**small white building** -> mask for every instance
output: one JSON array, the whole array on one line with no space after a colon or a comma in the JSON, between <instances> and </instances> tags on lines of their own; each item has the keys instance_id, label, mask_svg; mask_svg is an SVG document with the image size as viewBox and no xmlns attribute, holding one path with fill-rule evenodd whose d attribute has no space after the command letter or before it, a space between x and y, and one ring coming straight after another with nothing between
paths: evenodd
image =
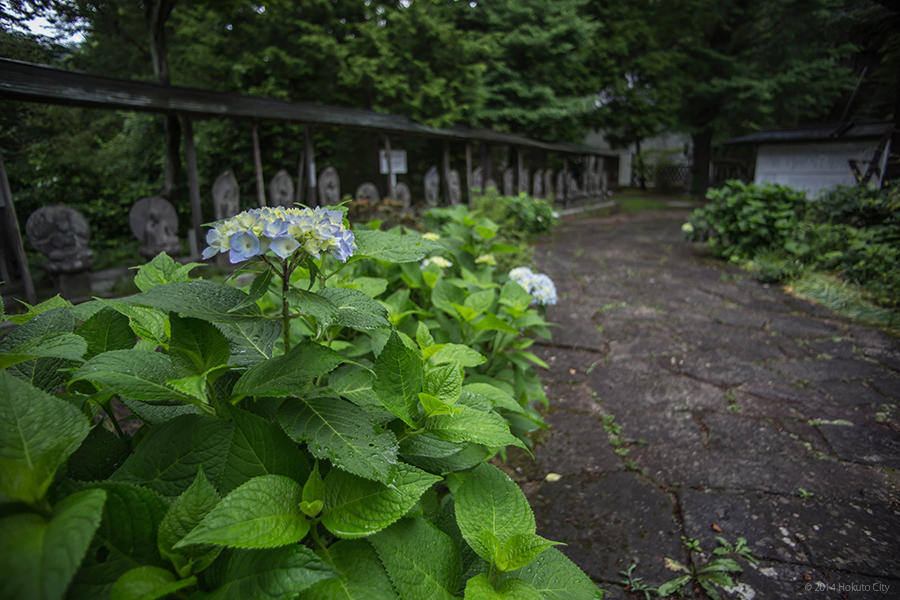
<instances>
[{"instance_id":1,"label":"small white building","mask_svg":"<svg viewBox=\"0 0 900 600\"><path fill-rule=\"evenodd\" d=\"M746 144L755 146L755 162L754 183L770 182L805 190L811 198L821 191L840 185L855 185L868 176L867 182L880 189L890 151L890 140L893 124L889 123L851 123L812 126L803 128L760 132L730 139L725 144Z\"/></svg>"}]
</instances>

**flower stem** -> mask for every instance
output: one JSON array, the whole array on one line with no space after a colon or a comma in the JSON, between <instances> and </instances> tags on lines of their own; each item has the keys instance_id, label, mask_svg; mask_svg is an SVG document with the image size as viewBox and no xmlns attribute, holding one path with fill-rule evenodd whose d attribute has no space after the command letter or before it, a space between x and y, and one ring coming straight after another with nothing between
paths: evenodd
<instances>
[{"instance_id":1,"label":"flower stem","mask_svg":"<svg viewBox=\"0 0 900 600\"><path fill-rule=\"evenodd\" d=\"M290 349L290 315L288 301L287 297L289 288L289 276L288 261L283 259L281 272L282 284L282 324L283 332L284 352L287 353Z\"/></svg>"}]
</instances>

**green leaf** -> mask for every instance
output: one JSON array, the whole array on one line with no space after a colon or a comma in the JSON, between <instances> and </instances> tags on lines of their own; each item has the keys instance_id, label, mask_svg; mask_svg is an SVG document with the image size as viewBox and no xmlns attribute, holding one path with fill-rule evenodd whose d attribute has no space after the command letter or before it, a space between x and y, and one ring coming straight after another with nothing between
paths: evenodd
<instances>
[{"instance_id":1,"label":"green leaf","mask_svg":"<svg viewBox=\"0 0 900 600\"><path fill-rule=\"evenodd\" d=\"M489 400L493 408L506 410L517 413L526 414L527 411L508 393L493 385L479 382L463 386L463 391L481 396Z\"/></svg>"},{"instance_id":2,"label":"green leaf","mask_svg":"<svg viewBox=\"0 0 900 600\"><path fill-rule=\"evenodd\" d=\"M508 324L497 316L491 313L488 313L483 315L480 319L472 324L473 329L477 331L499 331L516 335L518 335L519 331Z\"/></svg>"},{"instance_id":3,"label":"green leaf","mask_svg":"<svg viewBox=\"0 0 900 600\"><path fill-rule=\"evenodd\" d=\"M400 263L417 262L422 260L429 254L442 248L437 244L417 235L398 235L381 231L356 229L353 233L358 247L354 255L354 259L368 257L390 262Z\"/></svg>"},{"instance_id":4,"label":"green leaf","mask_svg":"<svg viewBox=\"0 0 900 600\"><path fill-rule=\"evenodd\" d=\"M337 318L338 309L336 305L327 298L318 294L299 288L292 288L289 293L289 299L291 307L296 311L313 318L321 327Z\"/></svg>"},{"instance_id":5,"label":"green leaf","mask_svg":"<svg viewBox=\"0 0 900 600\"><path fill-rule=\"evenodd\" d=\"M460 586L462 568L458 549L450 537L425 520L419 518L403 520L369 538L394 585L404 600L452 600Z\"/></svg>"},{"instance_id":6,"label":"green leaf","mask_svg":"<svg viewBox=\"0 0 900 600\"><path fill-rule=\"evenodd\" d=\"M333 534L343 538L360 538L376 533L399 519L409 511L423 493L441 478L400 462L395 469L396 475L387 485L359 478L336 469L332 470L325 479L325 502L322 522Z\"/></svg>"},{"instance_id":7,"label":"green leaf","mask_svg":"<svg viewBox=\"0 0 900 600\"><path fill-rule=\"evenodd\" d=\"M325 498L325 484L318 471L318 461L314 467L303 487L302 494L302 500L300 504L300 508L302 512L311 518L316 517L321 511L323 507Z\"/></svg>"},{"instance_id":8,"label":"green leaf","mask_svg":"<svg viewBox=\"0 0 900 600\"><path fill-rule=\"evenodd\" d=\"M110 308L105 307L86 320L76 331L87 343L87 351L84 356L85 360L107 351L133 348L136 337L129 325L129 319L124 315Z\"/></svg>"},{"instance_id":9,"label":"green leaf","mask_svg":"<svg viewBox=\"0 0 900 600\"><path fill-rule=\"evenodd\" d=\"M366 542L359 540L341 540L329 546L324 557L332 564L339 574L339 578L322 581L306 591L303 600L396 600L397 597L390 580L372 546Z\"/></svg>"},{"instance_id":10,"label":"green leaf","mask_svg":"<svg viewBox=\"0 0 900 600\"><path fill-rule=\"evenodd\" d=\"M458 400L462 389L463 375L462 368L453 363L440 365L429 369L425 375L423 387L423 391L438 398L445 403L452 404Z\"/></svg>"},{"instance_id":11,"label":"green leaf","mask_svg":"<svg viewBox=\"0 0 900 600\"><path fill-rule=\"evenodd\" d=\"M519 570L511 572L504 576L501 582L514 577L522 580L532 585L541 595L546 600L596 600L602 597L602 593L583 571L555 548L549 548L542 553L534 560ZM659 594L662 598L663 594L660 590Z\"/></svg>"},{"instance_id":12,"label":"green leaf","mask_svg":"<svg viewBox=\"0 0 900 600\"><path fill-rule=\"evenodd\" d=\"M130 570L121 575L110 589L110 600L155 600L166 597L182 589L196 584L196 578L192 577L180 580L176 580L175 576L169 570L154 566L141 566Z\"/></svg>"},{"instance_id":13,"label":"green leaf","mask_svg":"<svg viewBox=\"0 0 900 600\"><path fill-rule=\"evenodd\" d=\"M418 396L423 407L425 416L428 417L439 415L443 415L452 414L454 411L453 403L446 402L440 398L431 394L420 392Z\"/></svg>"},{"instance_id":14,"label":"green leaf","mask_svg":"<svg viewBox=\"0 0 900 600\"><path fill-rule=\"evenodd\" d=\"M250 395L258 397L268 396L299 395L304 391L304 387L316 377L328 373L345 360L341 355L327 347L312 341L305 340L295 346L286 354L259 363L244 373L234 386L232 397L239 398Z\"/></svg>"},{"instance_id":15,"label":"green leaf","mask_svg":"<svg viewBox=\"0 0 900 600\"><path fill-rule=\"evenodd\" d=\"M435 435L448 441L457 442L473 442L494 448L499 448L509 445L513 445L525 448L521 440L512 435L506 420L492 411L488 412L477 410L465 405L459 404L452 414L430 417L426 420L425 428Z\"/></svg>"},{"instance_id":16,"label":"green leaf","mask_svg":"<svg viewBox=\"0 0 900 600\"><path fill-rule=\"evenodd\" d=\"M71 333L74 328L74 320L73 309L65 307L53 308L39 314L13 330L0 340L0 355L7 353L13 348L28 341L45 335L59 333ZM12 366L9 370L43 391L53 392L66 381L67 375L60 370L73 364L69 361L56 358L38 358Z\"/></svg>"},{"instance_id":17,"label":"green leaf","mask_svg":"<svg viewBox=\"0 0 900 600\"><path fill-rule=\"evenodd\" d=\"M152 287L168 283L189 281L189 272L199 266L206 266L202 263L195 263L177 264L166 252L161 252L149 262L138 267L134 280L135 285L142 291L146 291Z\"/></svg>"},{"instance_id":18,"label":"green leaf","mask_svg":"<svg viewBox=\"0 0 900 600\"><path fill-rule=\"evenodd\" d=\"M87 348L87 344L83 338L73 333L50 333L31 339L11 349L7 352L0 354L0 369L5 369L13 365L41 357L80 361Z\"/></svg>"},{"instance_id":19,"label":"green leaf","mask_svg":"<svg viewBox=\"0 0 900 600\"><path fill-rule=\"evenodd\" d=\"M532 533L520 533L511 536L499 546L495 561L497 568L502 571L510 571L518 569L529 563L544 551L551 546L559 544Z\"/></svg>"},{"instance_id":20,"label":"green leaf","mask_svg":"<svg viewBox=\"0 0 900 600\"><path fill-rule=\"evenodd\" d=\"M104 386L121 395L146 402L168 404L176 404L190 400L188 396L171 388L165 381L179 377L168 356L158 352L131 349L108 351L93 357L79 368L72 377L72 381L88 380Z\"/></svg>"},{"instance_id":21,"label":"green leaf","mask_svg":"<svg viewBox=\"0 0 900 600\"><path fill-rule=\"evenodd\" d=\"M131 448L129 442L108 430L101 424L97 424L90 431L79 447L69 458L67 464L67 477L75 480L86 481L94 481L108 478L125 460L131 454Z\"/></svg>"},{"instance_id":22,"label":"green leaf","mask_svg":"<svg viewBox=\"0 0 900 600\"><path fill-rule=\"evenodd\" d=\"M247 303L248 295L230 285L203 280L168 283L155 286L142 293L122 299L121 303L153 307L168 312L176 312L184 316L224 323L260 318L261 312L256 303ZM244 309L232 310L243 304Z\"/></svg>"},{"instance_id":23,"label":"green leaf","mask_svg":"<svg viewBox=\"0 0 900 600\"><path fill-rule=\"evenodd\" d=\"M466 584L464 600L542 600L542 595L530 584L520 579L510 578L503 580L496 589L492 586L487 574L483 573L469 579Z\"/></svg>"},{"instance_id":24,"label":"green leaf","mask_svg":"<svg viewBox=\"0 0 900 600\"><path fill-rule=\"evenodd\" d=\"M98 302L128 318L129 326L138 337L151 343L156 346L167 344L168 336L166 332L167 328L167 314L162 310L141 306L133 305L121 300L98 299Z\"/></svg>"},{"instance_id":25,"label":"green leaf","mask_svg":"<svg viewBox=\"0 0 900 600\"><path fill-rule=\"evenodd\" d=\"M311 550L303 545L293 545L269 550L237 550L227 551L207 570L205 580L214 591L192 595L197 600L292 600L301 592L322 581L335 577L335 571Z\"/></svg>"},{"instance_id":26,"label":"green leaf","mask_svg":"<svg viewBox=\"0 0 900 600\"><path fill-rule=\"evenodd\" d=\"M229 364L241 367L252 366L272 357L274 345L281 335L283 326L278 321L261 319L263 320L251 320L228 323L216 323L216 327L225 335L229 342L230 352Z\"/></svg>"},{"instance_id":27,"label":"green leaf","mask_svg":"<svg viewBox=\"0 0 900 600\"><path fill-rule=\"evenodd\" d=\"M493 290L486 290L470 294L465 300L464 305L472 309L479 314L489 311L496 297L496 292Z\"/></svg>"},{"instance_id":28,"label":"green leaf","mask_svg":"<svg viewBox=\"0 0 900 600\"><path fill-rule=\"evenodd\" d=\"M435 344L435 341L428 327L422 321L418 322L415 336L417 343L424 354L425 349Z\"/></svg>"},{"instance_id":29,"label":"green leaf","mask_svg":"<svg viewBox=\"0 0 900 600\"><path fill-rule=\"evenodd\" d=\"M660 585L657 589L657 593L661 597L669 596L677 592L691 581L691 576L682 576L668 581ZM562 600L562 595L558 597Z\"/></svg>"},{"instance_id":30,"label":"green leaf","mask_svg":"<svg viewBox=\"0 0 900 600\"><path fill-rule=\"evenodd\" d=\"M387 317L387 312L382 305L365 294L353 289L337 287L321 289L318 294L333 303L337 309L335 316L323 324L328 326L335 325L361 331L365 331L390 326Z\"/></svg>"},{"instance_id":31,"label":"green leaf","mask_svg":"<svg viewBox=\"0 0 900 600\"><path fill-rule=\"evenodd\" d=\"M227 362L230 354L226 338L217 328L207 321L191 318L183 318L172 312L169 316L171 327L171 334L168 350L173 366L183 375L200 375Z\"/></svg>"},{"instance_id":32,"label":"green leaf","mask_svg":"<svg viewBox=\"0 0 900 600\"><path fill-rule=\"evenodd\" d=\"M21 513L0 519L0 530L3 534L0 538L0 597L4 598L53 600L61 599L84 556L100 523L106 494L103 490L86 490L72 495L58 502L49 521L34 513Z\"/></svg>"},{"instance_id":33,"label":"green leaf","mask_svg":"<svg viewBox=\"0 0 900 600\"><path fill-rule=\"evenodd\" d=\"M57 470L78 447L88 434L90 428L87 418L75 407L38 389L7 372L0 372L0 492L13 499L34 503L43 498Z\"/></svg>"},{"instance_id":34,"label":"green leaf","mask_svg":"<svg viewBox=\"0 0 900 600\"><path fill-rule=\"evenodd\" d=\"M173 501L160 524L157 537L157 546L161 556L169 560L182 577L202 571L212 563L221 551L221 547L203 544L188 546L175 551L174 546L199 524L202 519L219 503L221 497L206 477L201 467L192 485Z\"/></svg>"},{"instance_id":35,"label":"green leaf","mask_svg":"<svg viewBox=\"0 0 900 600\"><path fill-rule=\"evenodd\" d=\"M358 290L370 297L374 298L385 292L388 286L388 280L378 277L352 276L339 284L340 286Z\"/></svg>"},{"instance_id":36,"label":"green leaf","mask_svg":"<svg viewBox=\"0 0 900 600\"><path fill-rule=\"evenodd\" d=\"M465 300L465 291L444 279L440 279L433 287L431 299L433 305L445 312L451 315L456 315L457 312L453 305L462 305Z\"/></svg>"},{"instance_id":37,"label":"green leaf","mask_svg":"<svg viewBox=\"0 0 900 600\"><path fill-rule=\"evenodd\" d=\"M26 313L14 315L9 315L7 320L20 325L45 312L58 308L63 308L70 309L74 306L68 301L57 294L51 298L33 306L26 303L22 302L28 309Z\"/></svg>"},{"instance_id":38,"label":"green leaf","mask_svg":"<svg viewBox=\"0 0 900 600\"><path fill-rule=\"evenodd\" d=\"M376 378L373 389L385 407L412 427L417 419L418 394L422 389L424 376L423 371L423 362L416 349L409 347L394 330L377 358L374 367Z\"/></svg>"},{"instance_id":39,"label":"green leaf","mask_svg":"<svg viewBox=\"0 0 900 600\"><path fill-rule=\"evenodd\" d=\"M178 549L190 544L205 543L247 549L271 548L295 543L301 540L309 530L309 521L300 511L298 505L301 499L302 488L296 481L281 475L263 475L250 480L232 491L204 517L196 527L173 547Z\"/></svg>"},{"instance_id":40,"label":"green leaf","mask_svg":"<svg viewBox=\"0 0 900 600\"><path fill-rule=\"evenodd\" d=\"M501 290L499 301L501 305L509 307L515 311L522 312L526 311L532 302L532 298L522 286L513 281L506 282Z\"/></svg>"},{"instance_id":41,"label":"green leaf","mask_svg":"<svg viewBox=\"0 0 900 600\"><path fill-rule=\"evenodd\" d=\"M375 378L374 374L367 370L355 368L343 368L332 373L329 379L329 387L336 393L363 408L377 408L383 410L383 405L373 390Z\"/></svg>"},{"instance_id":42,"label":"green leaf","mask_svg":"<svg viewBox=\"0 0 900 600\"><path fill-rule=\"evenodd\" d=\"M472 549L483 559L496 564L503 546L517 534L535 534L535 520L527 500L518 486L504 473L492 465L485 463L466 473L457 474L460 484L455 494L455 507L457 524L463 537Z\"/></svg>"},{"instance_id":43,"label":"green leaf","mask_svg":"<svg viewBox=\"0 0 900 600\"><path fill-rule=\"evenodd\" d=\"M343 400L328 398L313 398L315 399L287 401L280 407L277 419L289 437L297 442L306 441L309 450L315 457L328 460L337 467L364 478L384 482L390 479L396 462L397 443L393 433L389 431L378 433L374 422L355 406Z\"/></svg>"},{"instance_id":44,"label":"green leaf","mask_svg":"<svg viewBox=\"0 0 900 600\"><path fill-rule=\"evenodd\" d=\"M464 367L473 367L482 364L487 360L485 356L470 347L460 344L448 343L429 347L429 352L423 351L423 355L428 354L427 359L434 364L440 364L444 363L455 362Z\"/></svg>"}]
</instances>

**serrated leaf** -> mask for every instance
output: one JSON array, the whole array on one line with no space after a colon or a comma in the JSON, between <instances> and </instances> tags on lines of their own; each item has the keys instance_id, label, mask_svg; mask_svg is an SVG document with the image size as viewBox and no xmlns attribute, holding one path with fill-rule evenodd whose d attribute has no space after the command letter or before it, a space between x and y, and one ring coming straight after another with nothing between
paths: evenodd
<instances>
[{"instance_id":1,"label":"serrated leaf","mask_svg":"<svg viewBox=\"0 0 900 600\"><path fill-rule=\"evenodd\" d=\"M7 352L0 354L0 369L5 369L11 366L37 358L56 358L76 361L80 361L87 348L85 340L75 333L49 333L40 337L31 339L11 349Z\"/></svg>"},{"instance_id":2,"label":"serrated leaf","mask_svg":"<svg viewBox=\"0 0 900 600\"><path fill-rule=\"evenodd\" d=\"M280 475L264 475L251 479L228 494L204 517L196 527L174 546L176 550L187 545L205 543L237 548L254 549L279 547L300 541L309 531L309 521L300 511L298 505L301 499L302 488L295 480Z\"/></svg>"},{"instance_id":3,"label":"serrated leaf","mask_svg":"<svg viewBox=\"0 0 900 600\"><path fill-rule=\"evenodd\" d=\"M189 263L183 264L176 263L166 252L161 252L149 262L138 267L134 280L135 285L142 291L146 291L152 287L168 283L188 281L190 271L199 266L206 266L201 263Z\"/></svg>"},{"instance_id":4,"label":"serrated leaf","mask_svg":"<svg viewBox=\"0 0 900 600\"><path fill-rule=\"evenodd\" d=\"M509 333L514 335L518 335L519 331L497 316L491 313L485 313L481 318L471 324L475 331L500 331L505 333Z\"/></svg>"},{"instance_id":5,"label":"serrated leaf","mask_svg":"<svg viewBox=\"0 0 900 600\"><path fill-rule=\"evenodd\" d=\"M92 481L106 479L121 465L131 452L131 448L128 442L98 424L91 429L87 436L78 448L69 458L67 462L67 477L75 480L86 481Z\"/></svg>"},{"instance_id":6,"label":"serrated leaf","mask_svg":"<svg viewBox=\"0 0 900 600\"><path fill-rule=\"evenodd\" d=\"M83 358L86 360L107 351L128 349L133 347L136 340L136 336L130 327L128 317L108 307L104 307L89 318L75 331L84 338L87 344L87 350Z\"/></svg>"},{"instance_id":7,"label":"serrated leaf","mask_svg":"<svg viewBox=\"0 0 900 600\"><path fill-rule=\"evenodd\" d=\"M447 404L454 404L459 398L462 388L463 375L462 368L456 364L450 363L436 366L427 370L423 384L423 391L438 398L443 402Z\"/></svg>"},{"instance_id":8,"label":"serrated leaf","mask_svg":"<svg viewBox=\"0 0 900 600\"><path fill-rule=\"evenodd\" d=\"M465 345L452 343L448 343L429 347L429 352L423 351L423 356L427 354L426 358L434 364L439 364L451 362L455 362L464 367L472 367L477 366L486 362L487 358L477 351Z\"/></svg>"},{"instance_id":9,"label":"serrated leaf","mask_svg":"<svg viewBox=\"0 0 900 600\"><path fill-rule=\"evenodd\" d=\"M313 469L303 487L302 494L302 500L311 502L325 499L325 484L318 471L318 464L317 462Z\"/></svg>"},{"instance_id":10,"label":"serrated leaf","mask_svg":"<svg viewBox=\"0 0 900 600\"><path fill-rule=\"evenodd\" d=\"M343 368L332 373L329 379L329 386L332 391L349 400L358 406L365 408L373 408L384 409L383 405L373 390L375 376L371 371L350 367L352 368Z\"/></svg>"},{"instance_id":11,"label":"serrated leaf","mask_svg":"<svg viewBox=\"0 0 900 600\"><path fill-rule=\"evenodd\" d=\"M334 534L343 538L359 538L371 535L383 529L406 514L424 492L441 478L400 462L396 468L394 477L388 485L360 478L336 469L332 470L325 479L325 504L321 522Z\"/></svg>"},{"instance_id":12,"label":"serrated leaf","mask_svg":"<svg viewBox=\"0 0 900 600\"><path fill-rule=\"evenodd\" d=\"M155 566L141 566L130 570L121 575L113 585L110 591L110 600L155 600L166 597L177 592L182 589L196 584L196 577L191 577L177 581L171 571Z\"/></svg>"},{"instance_id":13,"label":"serrated leaf","mask_svg":"<svg viewBox=\"0 0 900 600\"><path fill-rule=\"evenodd\" d=\"M294 288L289 291L289 298L291 306L296 311L314 319L320 326L333 320L337 317L338 308L333 302L321 295L299 288Z\"/></svg>"},{"instance_id":14,"label":"serrated leaf","mask_svg":"<svg viewBox=\"0 0 900 600\"><path fill-rule=\"evenodd\" d=\"M249 320L230 323L216 323L215 326L228 338L230 354L229 364L241 367L253 366L272 357L275 342L280 337L282 330L281 324L274 320L259 319L261 320Z\"/></svg>"},{"instance_id":15,"label":"serrated leaf","mask_svg":"<svg viewBox=\"0 0 900 600\"><path fill-rule=\"evenodd\" d=\"M418 262L430 253L442 248L437 244L417 235L398 235L380 231L359 229L354 231L355 240L358 247L354 254L354 258L368 257L396 263Z\"/></svg>"},{"instance_id":16,"label":"serrated leaf","mask_svg":"<svg viewBox=\"0 0 900 600\"><path fill-rule=\"evenodd\" d=\"M184 576L202 571L212 563L221 551L221 547L208 545L188 546L175 551L174 546L199 524L202 519L220 502L220 496L200 468L194 481L189 488L172 502L160 524L157 537L157 546L161 555L172 563L179 575Z\"/></svg>"},{"instance_id":17,"label":"serrated leaf","mask_svg":"<svg viewBox=\"0 0 900 600\"><path fill-rule=\"evenodd\" d=\"M532 298L525 288L513 281L506 282L501 290L499 301L501 305L509 307L518 312L522 312L526 311L532 302Z\"/></svg>"},{"instance_id":18,"label":"serrated leaf","mask_svg":"<svg viewBox=\"0 0 900 600\"><path fill-rule=\"evenodd\" d=\"M167 327L167 316L164 311L149 307L133 305L123 301L118 300L98 299L104 306L119 313L128 318L129 326L138 337L153 344L154 346L165 345L168 339L166 331Z\"/></svg>"},{"instance_id":19,"label":"serrated leaf","mask_svg":"<svg viewBox=\"0 0 900 600\"><path fill-rule=\"evenodd\" d=\"M478 395L487 398L490 402L493 408L506 410L517 413L526 414L525 410L510 394L499 388L490 384L478 382L463 386L463 391Z\"/></svg>"},{"instance_id":20,"label":"serrated leaf","mask_svg":"<svg viewBox=\"0 0 900 600\"><path fill-rule=\"evenodd\" d=\"M341 540L328 547L325 557L339 573L337 578L323 581L304 592L303 600L396 600L397 598L390 580L372 546L366 542L359 540Z\"/></svg>"},{"instance_id":21,"label":"serrated leaf","mask_svg":"<svg viewBox=\"0 0 900 600\"><path fill-rule=\"evenodd\" d=\"M152 404L124 397L120 397L120 401L135 415L146 424L151 425L159 425L169 421L177 417L192 414L201 414L204 412L195 404L163 405Z\"/></svg>"},{"instance_id":22,"label":"serrated leaf","mask_svg":"<svg viewBox=\"0 0 900 600\"><path fill-rule=\"evenodd\" d=\"M459 402L456 409L452 414L429 417L425 423L425 429L444 440L456 442L472 442L495 448L513 445L525 448L523 442L511 434L508 424L502 417L492 411L486 412L474 409Z\"/></svg>"},{"instance_id":23,"label":"serrated leaf","mask_svg":"<svg viewBox=\"0 0 900 600\"><path fill-rule=\"evenodd\" d=\"M503 579L515 577L532 585L541 595L546 600L597 600L602 597L602 593L585 573L558 550L554 548L549 548L540 554L537 558L521 569L509 573ZM660 596L664 596L660 590Z\"/></svg>"},{"instance_id":24,"label":"serrated leaf","mask_svg":"<svg viewBox=\"0 0 900 600\"><path fill-rule=\"evenodd\" d=\"M0 492L13 499L34 503L43 498L57 470L78 447L88 434L90 428L87 418L75 407L38 389L7 372L0 372Z\"/></svg>"},{"instance_id":25,"label":"serrated leaf","mask_svg":"<svg viewBox=\"0 0 900 600\"><path fill-rule=\"evenodd\" d=\"M391 478L396 463L397 443L393 433L389 431L378 433L374 422L355 406L343 400L328 398L316 398L285 402L279 410L277 419L289 437L298 442L305 441L310 452L319 459L326 459L336 466L361 477L384 482Z\"/></svg>"},{"instance_id":26,"label":"serrated leaf","mask_svg":"<svg viewBox=\"0 0 900 600\"><path fill-rule=\"evenodd\" d=\"M417 343L422 351L424 357L425 349L435 344L435 341L428 327L422 321L418 322L415 336Z\"/></svg>"},{"instance_id":27,"label":"serrated leaf","mask_svg":"<svg viewBox=\"0 0 900 600\"><path fill-rule=\"evenodd\" d=\"M461 444L442 440L428 433L405 437L401 444L400 454L405 461L429 472L443 474L470 469L488 459L495 452L482 445L469 443Z\"/></svg>"},{"instance_id":28,"label":"serrated leaf","mask_svg":"<svg viewBox=\"0 0 900 600\"><path fill-rule=\"evenodd\" d=\"M502 549L507 541L520 534L535 534L535 520L527 500L517 485L504 473L492 465L484 463L468 472L457 474L460 483L455 494L455 504L456 520L463 537L472 549L484 560L497 564Z\"/></svg>"},{"instance_id":29,"label":"serrated leaf","mask_svg":"<svg viewBox=\"0 0 900 600\"><path fill-rule=\"evenodd\" d=\"M166 380L179 378L168 356L158 352L131 349L132 350L115 350L102 353L92 358L80 367L72 376L72 381L87 380L97 383L121 395L146 402L169 404L178 404L190 400L186 395L168 386Z\"/></svg>"},{"instance_id":30,"label":"serrated leaf","mask_svg":"<svg viewBox=\"0 0 900 600\"><path fill-rule=\"evenodd\" d=\"M171 328L171 334L168 350L173 366L183 374L200 375L227 362L230 354L226 338L221 331L207 321L193 318L180 317L175 313L171 313L169 317Z\"/></svg>"},{"instance_id":31,"label":"serrated leaf","mask_svg":"<svg viewBox=\"0 0 900 600\"><path fill-rule=\"evenodd\" d=\"M369 538L396 588L404 600L452 600L459 589L462 569L459 551L451 538L423 518L402 520Z\"/></svg>"},{"instance_id":32,"label":"serrated leaf","mask_svg":"<svg viewBox=\"0 0 900 600\"><path fill-rule=\"evenodd\" d=\"M376 377L373 389L385 407L409 425L413 426L417 418L418 394L422 389L424 376L422 360L415 349L408 347L394 330L378 357L374 366Z\"/></svg>"},{"instance_id":33,"label":"serrated leaf","mask_svg":"<svg viewBox=\"0 0 900 600\"><path fill-rule=\"evenodd\" d=\"M365 294L371 298L374 298L385 292L388 286L388 280L378 277L354 276L338 284L341 286L358 290Z\"/></svg>"},{"instance_id":34,"label":"serrated leaf","mask_svg":"<svg viewBox=\"0 0 900 600\"><path fill-rule=\"evenodd\" d=\"M657 589L657 593L662 597L668 596L677 592L691 581L691 576L682 576L663 583Z\"/></svg>"},{"instance_id":35,"label":"serrated leaf","mask_svg":"<svg viewBox=\"0 0 900 600\"><path fill-rule=\"evenodd\" d=\"M334 570L308 548L302 545L294 545L274 549L260 550L226 550L205 574L206 583L214 589L210 592L196 594L191 597L200 600L292 600L297 594L322 581L336 576Z\"/></svg>"},{"instance_id":36,"label":"serrated leaf","mask_svg":"<svg viewBox=\"0 0 900 600\"><path fill-rule=\"evenodd\" d=\"M424 410L425 417L429 417L439 415L453 414L454 410L453 404L446 402L440 398L431 394L420 392L418 396Z\"/></svg>"},{"instance_id":37,"label":"serrated leaf","mask_svg":"<svg viewBox=\"0 0 900 600\"><path fill-rule=\"evenodd\" d=\"M26 313L14 315L9 315L7 320L13 323L22 324L45 312L58 308L63 308L70 309L74 306L68 301L57 294L51 298L33 306L23 302L21 303L28 309Z\"/></svg>"},{"instance_id":38,"label":"serrated leaf","mask_svg":"<svg viewBox=\"0 0 900 600\"><path fill-rule=\"evenodd\" d=\"M502 571L510 571L518 569L527 564L548 548L559 543L548 540L533 533L520 533L511 536L499 546L499 551L496 555L496 567Z\"/></svg>"},{"instance_id":39,"label":"serrated leaf","mask_svg":"<svg viewBox=\"0 0 900 600\"><path fill-rule=\"evenodd\" d=\"M530 584L518 578L508 578L499 583L496 590L492 585L486 573L482 573L469 579L466 584L464 600L542 600L542 595Z\"/></svg>"},{"instance_id":40,"label":"serrated leaf","mask_svg":"<svg viewBox=\"0 0 900 600\"><path fill-rule=\"evenodd\" d=\"M456 315L457 312L453 305L463 305L465 298L465 291L444 279L439 279L432 289L431 301L433 305L451 315Z\"/></svg>"},{"instance_id":41,"label":"serrated leaf","mask_svg":"<svg viewBox=\"0 0 900 600\"><path fill-rule=\"evenodd\" d=\"M34 513L21 513L0 519L0 530L3 534L0 538L0 598L55 600L62 598L85 553L100 522L106 495L103 490L86 490L72 495L58 502L49 521Z\"/></svg>"},{"instance_id":42,"label":"serrated leaf","mask_svg":"<svg viewBox=\"0 0 900 600\"><path fill-rule=\"evenodd\" d=\"M267 396L297 395L302 393L306 385L316 377L328 373L345 360L341 355L327 347L315 342L305 340L295 346L286 354L269 359L254 366L244 373L234 386L232 397L239 398L249 395L260 397Z\"/></svg>"},{"instance_id":43,"label":"serrated leaf","mask_svg":"<svg viewBox=\"0 0 900 600\"><path fill-rule=\"evenodd\" d=\"M484 290L470 294L464 301L464 305L472 309L479 314L487 312L491 307L497 295L494 290Z\"/></svg>"},{"instance_id":44,"label":"serrated leaf","mask_svg":"<svg viewBox=\"0 0 900 600\"><path fill-rule=\"evenodd\" d=\"M49 334L60 333L71 333L74 328L74 318L73 309L63 306L45 311L15 328L0 340L0 354L9 352L12 348L30 340ZM53 358L37 358L13 366L8 370L44 391L53 392L66 381L68 375L59 371L73 364L68 360Z\"/></svg>"},{"instance_id":45,"label":"serrated leaf","mask_svg":"<svg viewBox=\"0 0 900 600\"><path fill-rule=\"evenodd\" d=\"M260 318L261 312L256 303L247 303L248 295L230 285L203 280L168 283L155 286L139 294L121 299L124 304L146 306L157 308L167 312L176 312L184 316L224 323ZM243 309L233 310L243 304Z\"/></svg>"},{"instance_id":46,"label":"serrated leaf","mask_svg":"<svg viewBox=\"0 0 900 600\"><path fill-rule=\"evenodd\" d=\"M335 325L361 331L366 331L390 326L387 317L387 312L378 302L361 292L353 289L337 287L338 288L326 288L319 291L317 294L327 299L336 306L336 312L333 318L322 324L328 326Z\"/></svg>"}]
</instances>

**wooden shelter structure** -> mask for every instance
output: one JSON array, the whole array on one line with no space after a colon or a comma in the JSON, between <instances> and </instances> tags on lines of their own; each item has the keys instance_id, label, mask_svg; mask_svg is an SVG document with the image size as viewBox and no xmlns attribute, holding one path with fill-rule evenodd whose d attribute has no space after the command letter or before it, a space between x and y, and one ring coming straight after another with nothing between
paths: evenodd
<instances>
[{"instance_id":1,"label":"wooden shelter structure","mask_svg":"<svg viewBox=\"0 0 900 600\"><path fill-rule=\"evenodd\" d=\"M265 203L260 160L257 124L261 121L280 121L303 124L306 132L303 153L305 165L306 198L315 198L314 150L309 129L316 126L334 126L375 132L381 136L388 156L391 148L390 135L409 135L430 137L443 142L443 165L446 170L449 164L449 144L464 143L466 151L466 187L471 201L473 144L479 146L482 172L491 172L489 148L494 145L517 148L517 160L521 170L522 160L521 149L536 149L561 155L567 172L569 156L602 157L611 156L607 150L580 144L546 142L511 133L463 127L440 129L429 127L404 116L351 108L282 100L115 78L60 69L44 65L0 58L0 99L115 110L130 110L178 116L182 120L183 148L191 207L193 237L201 241L203 217L192 123L198 119L221 118L247 120L253 124L254 160L256 167L259 204ZM10 194L4 203L4 227L19 227L12 220L12 198ZM297 189L297 198L301 198L303 190Z\"/></svg>"}]
</instances>

